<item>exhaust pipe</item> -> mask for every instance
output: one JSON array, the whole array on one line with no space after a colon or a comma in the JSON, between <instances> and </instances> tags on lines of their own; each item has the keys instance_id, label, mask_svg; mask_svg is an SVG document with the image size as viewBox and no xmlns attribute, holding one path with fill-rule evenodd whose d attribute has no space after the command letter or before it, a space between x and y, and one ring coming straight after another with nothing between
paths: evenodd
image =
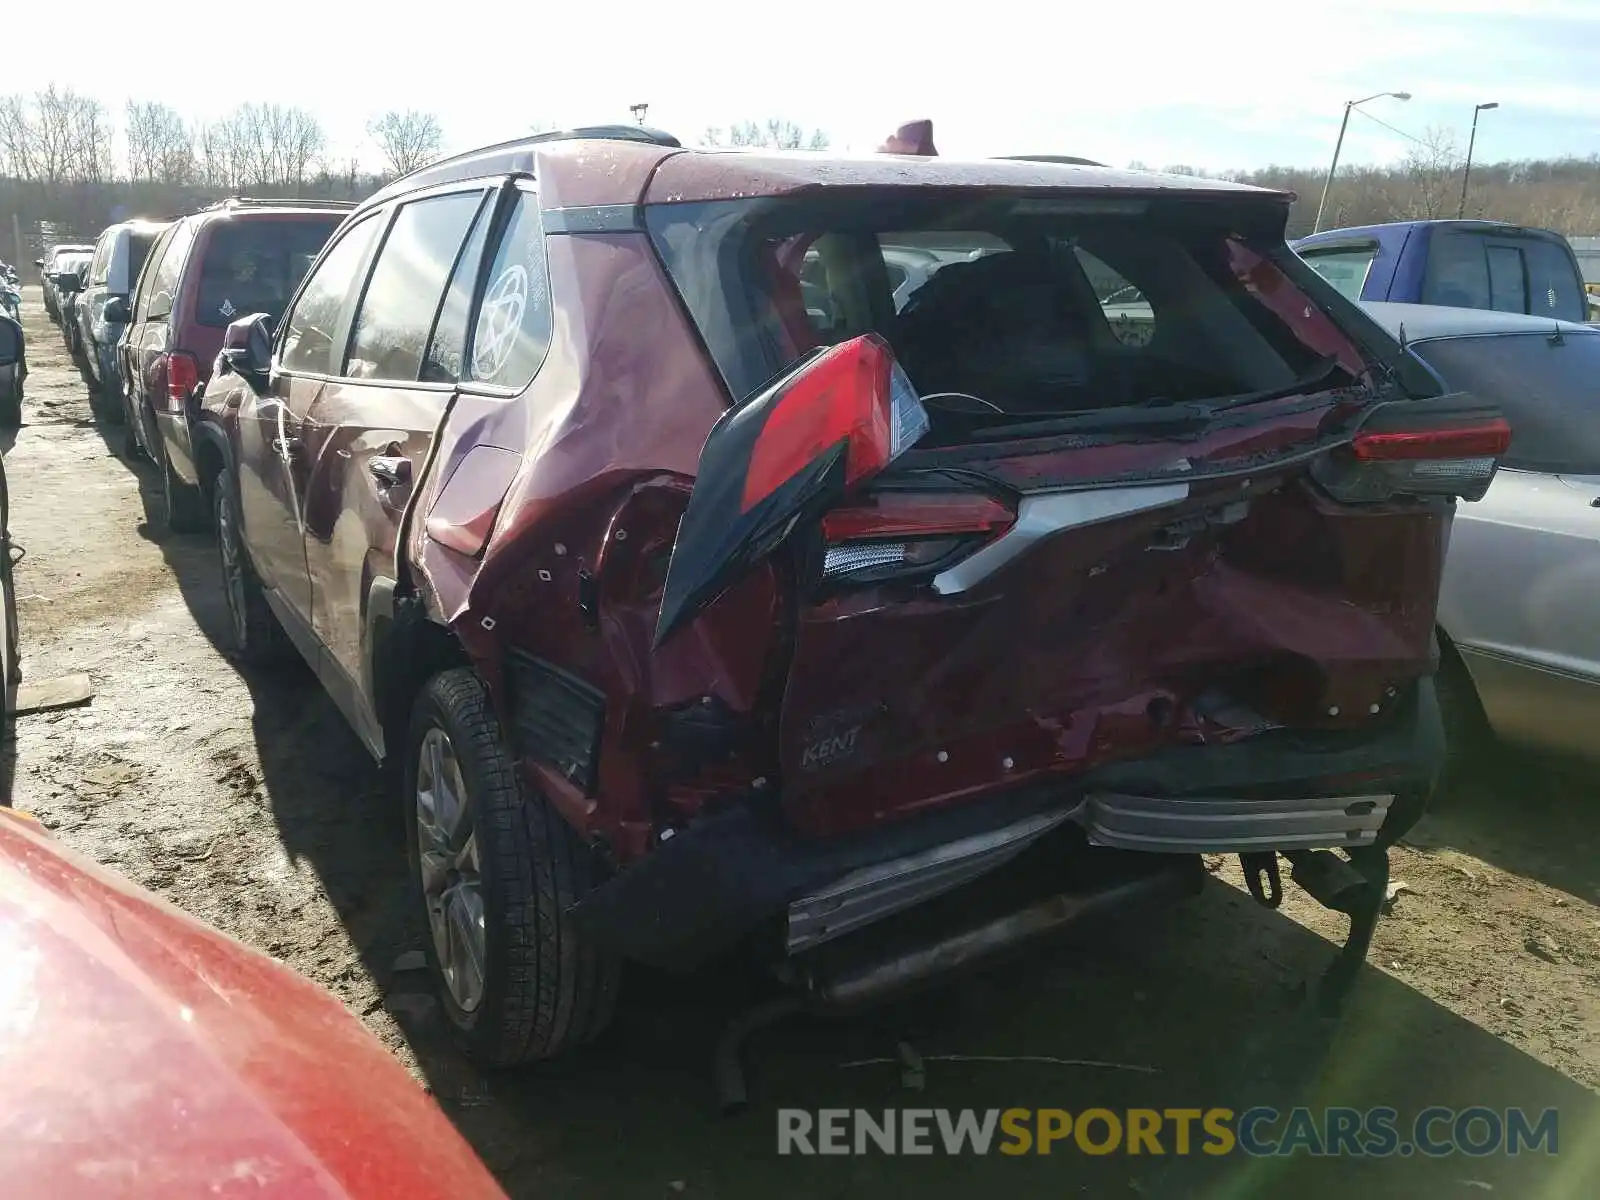
<instances>
[{"instance_id":1,"label":"exhaust pipe","mask_svg":"<svg viewBox=\"0 0 1600 1200\"><path fill-rule=\"evenodd\" d=\"M882 958L829 971L818 970L806 976L806 987L812 1006L831 1011L856 1009L994 960L1020 948L1044 940L1089 917L1131 906L1179 899L1198 892L1205 877L1198 857L1183 855L1153 873L1086 894L1054 894L1011 913L941 937L899 948Z\"/></svg>"}]
</instances>

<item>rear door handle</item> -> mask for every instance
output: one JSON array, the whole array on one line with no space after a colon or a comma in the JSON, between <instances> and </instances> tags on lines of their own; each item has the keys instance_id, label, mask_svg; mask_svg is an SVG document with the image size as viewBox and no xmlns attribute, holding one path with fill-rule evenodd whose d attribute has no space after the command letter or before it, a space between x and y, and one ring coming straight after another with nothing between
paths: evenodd
<instances>
[{"instance_id":1,"label":"rear door handle","mask_svg":"<svg viewBox=\"0 0 1600 1200\"><path fill-rule=\"evenodd\" d=\"M401 456L374 456L368 460L367 466L370 474L382 485L388 487L398 486L411 482L411 463L408 458Z\"/></svg>"}]
</instances>

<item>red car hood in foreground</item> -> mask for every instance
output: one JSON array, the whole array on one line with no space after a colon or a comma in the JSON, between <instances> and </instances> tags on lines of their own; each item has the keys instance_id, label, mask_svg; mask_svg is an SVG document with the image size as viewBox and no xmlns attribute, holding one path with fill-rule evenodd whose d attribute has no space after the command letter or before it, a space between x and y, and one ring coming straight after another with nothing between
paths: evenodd
<instances>
[{"instance_id":1,"label":"red car hood in foreground","mask_svg":"<svg viewBox=\"0 0 1600 1200\"><path fill-rule=\"evenodd\" d=\"M383 1047L333 997L269 958L213 930L127 881L64 850L28 823L0 809L0 1191L18 1197L287 1197L503 1197L499 1187L446 1118Z\"/></svg>"}]
</instances>

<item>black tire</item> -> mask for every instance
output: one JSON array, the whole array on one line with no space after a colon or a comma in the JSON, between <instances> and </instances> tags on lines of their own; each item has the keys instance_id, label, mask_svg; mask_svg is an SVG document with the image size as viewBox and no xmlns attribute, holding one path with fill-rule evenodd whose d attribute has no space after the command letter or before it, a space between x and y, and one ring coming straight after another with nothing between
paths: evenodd
<instances>
[{"instance_id":1,"label":"black tire","mask_svg":"<svg viewBox=\"0 0 1600 1200\"><path fill-rule=\"evenodd\" d=\"M110 394L103 381L97 381L86 368L85 372L89 395L91 411L97 422L104 426L116 426L124 423L125 415L120 398Z\"/></svg>"},{"instance_id":2,"label":"black tire","mask_svg":"<svg viewBox=\"0 0 1600 1200\"><path fill-rule=\"evenodd\" d=\"M236 514L237 491L231 470L224 468L215 478L213 490L214 520L225 604L229 620L225 648L231 656L250 665L267 666L281 662L287 655L288 640L267 602L243 541ZM238 579L230 581L230 562L237 565Z\"/></svg>"},{"instance_id":3,"label":"black tire","mask_svg":"<svg viewBox=\"0 0 1600 1200\"><path fill-rule=\"evenodd\" d=\"M161 469L163 486L165 522L170 530L177 533L197 533L206 530L210 514L204 493L199 486L185 483L175 475L164 445L161 450Z\"/></svg>"},{"instance_id":4,"label":"black tire","mask_svg":"<svg viewBox=\"0 0 1600 1200\"><path fill-rule=\"evenodd\" d=\"M485 1065L505 1066L549 1058L594 1040L611 1022L618 992L620 964L616 958L581 944L566 911L593 886L595 865L590 850L541 795L521 783L481 681L471 669L457 667L434 676L420 693L413 708L403 773L407 836L412 876L428 935L428 961L439 1001L455 1039L472 1058ZM485 937L481 997L468 1012L457 999L441 967L422 876L417 791L423 747L431 730L443 730L459 769L476 855Z\"/></svg>"},{"instance_id":5,"label":"black tire","mask_svg":"<svg viewBox=\"0 0 1600 1200\"><path fill-rule=\"evenodd\" d=\"M20 427L22 420L23 381L16 379L3 397L0 397L0 428L14 429Z\"/></svg>"}]
</instances>

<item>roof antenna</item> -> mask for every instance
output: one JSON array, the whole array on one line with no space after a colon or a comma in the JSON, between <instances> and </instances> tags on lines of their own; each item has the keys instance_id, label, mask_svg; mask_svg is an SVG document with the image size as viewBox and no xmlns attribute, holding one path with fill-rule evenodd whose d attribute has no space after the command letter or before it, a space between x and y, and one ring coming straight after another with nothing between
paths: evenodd
<instances>
[{"instance_id":1,"label":"roof antenna","mask_svg":"<svg viewBox=\"0 0 1600 1200\"><path fill-rule=\"evenodd\" d=\"M1403 352L1408 349L1408 345L1407 336L1404 323L1402 321L1398 327L1398 341Z\"/></svg>"},{"instance_id":2,"label":"roof antenna","mask_svg":"<svg viewBox=\"0 0 1600 1200\"><path fill-rule=\"evenodd\" d=\"M1559 319L1553 324L1555 325L1553 334L1548 340L1548 344L1553 347L1557 347L1565 345L1565 338L1563 329Z\"/></svg>"}]
</instances>

